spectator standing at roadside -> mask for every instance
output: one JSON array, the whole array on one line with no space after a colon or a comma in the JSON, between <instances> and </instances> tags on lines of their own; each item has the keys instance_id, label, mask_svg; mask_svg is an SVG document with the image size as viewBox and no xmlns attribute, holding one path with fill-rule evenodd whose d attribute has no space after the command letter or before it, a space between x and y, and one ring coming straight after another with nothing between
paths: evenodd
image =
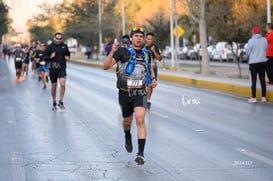
<instances>
[{"instance_id":1,"label":"spectator standing at roadside","mask_svg":"<svg viewBox=\"0 0 273 181\"><path fill-rule=\"evenodd\" d=\"M89 45L87 45L86 49L86 53L85 53L87 57L88 61L91 57L92 53L91 46Z\"/></svg>"},{"instance_id":2,"label":"spectator standing at roadside","mask_svg":"<svg viewBox=\"0 0 273 181\"><path fill-rule=\"evenodd\" d=\"M148 32L146 35L145 41L145 45L146 49L150 52L151 58L151 65L152 65L155 76L156 81L157 79L158 72L157 67L157 61L161 61L161 54L159 49L154 43L154 34L152 32ZM150 108L151 104L151 98L153 90L153 88L151 84L147 85L147 98L148 108Z\"/></svg>"},{"instance_id":3,"label":"spectator standing at roadside","mask_svg":"<svg viewBox=\"0 0 273 181\"><path fill-rule=\"evenodd\" d=\"M64 94L65 94L66 72L66 61L70 61L70 52L67 45L63 43L63 37L62 33L58 32L54 34L54 41L49 45L46 48L44 55L45 60L47 60L49 68L50 68L50 78L52 85L51 89L51 93L53 101L53 105L52 110L56 110L57 108L56 97L57 81L59 78L60 86L60 94L58 106L62 109L64 109L65 108L63 102Z\"/></svg>"},{"instance_id":4,"label":"spectator standing at roadside","mask_svg":"<svg viewBox=\"0 0 273 181\"><path fill-rule=\"evenodd\" d=\"M131 133L131 126L133 119L134 114L137 128L138 148L138 152L135 161L138 165L143 165L145 161L144 160L144 149L146 140L146 136L145 115L147 105L146 88L146 80L148 76L154 77L153 71L151 68L151 74L148 74L149 72L148 68L150 63L148 52L142 47L144 40L145 33L143 27L134 27L131 31L130 38L131 36L131 46L123 47L119 47L119 43L117 42L114 43L111 50L105 60L103 64L103 69L106 70L113 66L116 63L120 62L119 67L117 74L117 87L119 90L119 102L123 118L123 127L125 135L125 147L127 152L131 153L133 148L132 146ZM156 81L157 80L153 79L152 84L154 86L156 86Z\"/></svg>"},{"instance_id":5,"label":"spectator standing at roadside","mask_svg":"<svg viewBox=\"0 0 273 181\"><path fill-rule=\"evenodd\" d=\"M266 66L266 70L267 76L269 80L268 83L269 85L273 85L273 24L271 23L267 23L266 28L267 33L266 38L268 43L268 47L266 52L266 56L268 60L267 59Z\"/></svg>"},{"instance_id":6,"label":"spectator standing at roadside","mask_svg":"<svg viewBox=\"0 0 273 181\"><path fill-rule=\"evenodd\" d=\"M249 103L253 103L257 102L256 95L256 91L257 73L258 75L260 80L262 92L262 96L261 100L262 102L266 102L266 88L265 77L266 59L266 55L267 47L268 47L266 38L262 37L261 33L261 29L259 27L255 26L252 30L252 37L249 39L247 48L246 49L246 53L249 57L249 68L251 76L252 85L251 86L252 97L248 100Z\"/></svg>"}]
</instances>

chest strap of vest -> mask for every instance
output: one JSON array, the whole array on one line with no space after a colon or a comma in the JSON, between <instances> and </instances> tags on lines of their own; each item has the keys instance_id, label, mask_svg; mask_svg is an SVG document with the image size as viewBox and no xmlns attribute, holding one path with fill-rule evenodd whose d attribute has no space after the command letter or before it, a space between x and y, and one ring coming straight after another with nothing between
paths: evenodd
<instances>
[{"instance_id":1,"label":"chest strap of vest","mask_svg":"<svg viewBox=\"0 0 273 181\"><path fill-rule=\"evenodd\" d=\"M129 63L127 65L125 70L126 74L130 75L134 70L134 69L136 62L136 54L135 49L134 49L129 45L125 47L130 53ZM148 50L144 47L141 49L143 54L144 54L145 63L146 71L146 76L147 80L149 78L150 80L149 65L148 58L149 60L148 54Z\"/></svg>"}]
</instances>

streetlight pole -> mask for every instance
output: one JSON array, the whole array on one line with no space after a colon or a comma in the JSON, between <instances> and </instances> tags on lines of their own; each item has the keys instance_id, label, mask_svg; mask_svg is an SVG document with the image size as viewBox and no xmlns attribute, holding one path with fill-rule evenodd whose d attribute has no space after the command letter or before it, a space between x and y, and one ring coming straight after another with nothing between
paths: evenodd
<instances>
[{"instance_id":1,"label":"streetlight pole","mask_svg":"<svg viewBox=\"0 0 273 181\"><path fill-rule=\"evenodd\" d=\"M173 7L173 0L170 0L170 31L171 47L171 68L174 68L174 44L173 29L173 9L172 11Z\"/></svg>"},{"instance_id":2,"label":"streetlight pole","mask_svg":"<svg viewBox=\"0 0 273 181\"><path fill-rule=\"evenodd\" d=\"M122 0L122 35L125 35L125 8L124 1L126 0Z\"/></svg>"},{"instance_id":3,"label":"streetlight pole","mask_svg":"<svg viewBox=\"0 0 273 181\"><path fill-rule=\"evenodd\" d=\"M99 20L99 47L98 45L99 50L98 50L100 55L102 55L102 46L101 48L102 44L102 29L101 14L101 0L98 1L98 6Z\"/></svg>"},{"instance_id":4,"label":"streetlight pole","mask_svg":"<svg viewBox=\"0 0 273 181\"><path fill-rule=\"evenodd\" d=\"M178 30L177 26L178 27L177 11L176 10L176 0L174 0L174 12L175 28L175 46L174 53L175 51L174 55L176 67L177 70L179 68L178 59L178 55L179 43Z\"/></svg>"},{"instance_id":5,"label":"streetlight pole","mask_svg":"<svg viewBox=\"0 0 273 181\"><path fill-rule=\"evenodd\" d=\"M271 23L271 5L270 0L267 0L267 23Z\"/></svg>"}]
</instances>

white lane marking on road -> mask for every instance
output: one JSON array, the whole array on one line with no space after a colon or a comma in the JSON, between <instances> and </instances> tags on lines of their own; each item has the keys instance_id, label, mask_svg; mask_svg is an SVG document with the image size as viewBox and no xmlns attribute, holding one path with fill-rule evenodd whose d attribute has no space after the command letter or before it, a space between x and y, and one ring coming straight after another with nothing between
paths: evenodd
<instances>
[{"instance_id":1,"label":"white lane marking on road","mask_svg":"<svg viewBox=\"0 0 273 181\"><path fill-rule=\"evenodd\" d=\"M194 131L199 132L203 132L205 131L201 129L197 129Z\"/></svg>"},{"instance_id":2,"label":"white lane marking on road","mask_svg":"<svg viewBox=\"0 0 273 181\"><path fill-rule=\"evenodd\" d=\"M160 117L164 118L168 118L168 115L165 115L155 111L150 111L151 113Z\"/></svg>"},{"instance_id":3,"label":"white lane marking on road","mask_svg":"<svg viewBox=\"0 0 273 181\"><path fill-rule=\"evenodd\" d=\"M11 155L10 160L11 158L11 171L13 180L15 180L26 181L26 177L24 167L23 158L21 153L17 152L11 152L10 155Z\"/></svg>"},{"instance_id":4,"label":"white lane marking on road","mask_svg":"<svg viewBox=\"0 0 273 181\"><path fill-rule=\"evenodd\" d=\"M240 148L239 148L236 150L243 154L250 157L258 160L271 166L273 166L273 160L264 156L261 155L253 152L249 150Z\"/></svg>"}]
</instances>

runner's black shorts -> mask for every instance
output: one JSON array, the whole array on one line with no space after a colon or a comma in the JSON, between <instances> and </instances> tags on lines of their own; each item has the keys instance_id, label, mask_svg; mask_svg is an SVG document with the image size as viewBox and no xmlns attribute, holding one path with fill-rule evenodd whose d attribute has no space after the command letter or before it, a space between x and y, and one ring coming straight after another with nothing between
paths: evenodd
<instances>
[{"instance_id":1,"label":"runner's black shorts","mask_svg":"<svg viewBox=\"0 0 273 181\"><path fill-rule=\"evenodd\" d=\"M40 65L39 62L35 62L35 67L38 69Z\"/></svg>"},{"instance_id":2,"label":"runner's black shorts","mask_svg":"<svg viewBox=\"0 0 273 181\"><path fill-rule=\"evenodd\" d=\"M16 61L15 64L15 69L22 69L22 61Z\"/></svg>"},{"instance_id":3,"label":"runner's black shorts","mask_svg":"<svg viewBox=\"0 0 273 181\"><path fill-rule=\"evenodd\" d=\"M157 66L154 66L153 71L154 69L154 74L157 81L158 71Z\"/></svg>"},{"instance_id":4,"label":"runner's black shorts","mask_svg":"<svg viewBox=\"0 0 273 181\"><path fill-rule=\"evenodd\" d=\"M50 74L49 74L51 82L54 83L56 83L58 78L66 78L66 68L60 68L54 69L56 68L50 68Z\"/></svg>"},{"instance_id":5,"label":"runner's black shorts","mask_svg":"<svg viewBox=\"0 0 273 181\"><path fill-rule=\"evenodd\" d=\"M145 95L139 95L129 96L128 92L121 90L119 90L119 102L123 118L125 118L131 116L133 114L135 106L136 107L142 107L147 108L147 96Z\"/></svg>"},{"instance_id":6,"label":"runner's black shorts","mask_svg":"<svg viewBox=\"0 0 273 181\"><path fill-rule=\"evenodd\" d=\"M25 59L23 62L23 63L28 64L29 64L29 59Z\"/></svg>"}]
</instances>

